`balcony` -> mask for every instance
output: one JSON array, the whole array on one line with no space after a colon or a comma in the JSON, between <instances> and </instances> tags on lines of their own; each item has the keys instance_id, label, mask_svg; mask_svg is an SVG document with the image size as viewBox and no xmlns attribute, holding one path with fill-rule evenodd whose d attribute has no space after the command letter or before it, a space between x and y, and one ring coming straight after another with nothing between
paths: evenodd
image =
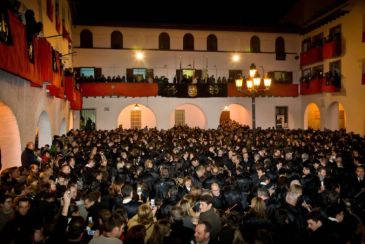
<instances>
[{"instance_id":1,"label":"balcony","mask_svg":"<svg viewBox=\"0 0 365 244\"><path fill-rule=\"evenodd\" d=\"M329 78L315 78L308 81L302 81L300 84L300 94L303 95L318 94L327 92L330 93L336 92L340 91L341 87L340 84L337 84L338 81L334 81L333 79Z\"/></svg>"},{"instance_id":2,"label":"balcony","mask_svg":"<svg viewBox=\"0 0 365 244\"><path fill-rule=\"evenodd\" d=\"M313 47L315 48L310 48L308 51L301 53L300 58L300 65L303 66L313 64L317 62L319 62L323 60L323 48L321 47Z\"/></svg>"},{"instance_id":3,"label":"balcony","mask_svg":"<svg viewBox=\"0 0 365 244\"><path fill-rule=\"evenodd\" d=\"M8 11L5 25L9 28L7 33L11 33L4 38L0 39L0 69L20 77L29 81L31 86L36 87L43 87L43 85L47 85L47 90L49 91L49 95L57 97L61 99L70 98L71 109L80 109L82 105L81 93L75 89L72 90L72 94L66 94L66 87L68 83L75 85L72 77L68 78L64 76L64 71L60 62L60 54L54 50L48 41L44 38L40 38L34 37L31 43L27 43L25 27L12 12Z\"/></svg>"},{"instance_id":4,"label":"balcony","mask_svg":"<svg viewBox=\"0 0 365 244\"><path fill-rule=\"evenodd\" d=\"M233 83L223 84L173 84L169 83L165 84L151 83L126 83L114 82L108 83L88 82L84 82L79 84L82 96L85 97L100 97L115 96L138 97L156 96L171 97L183 97L187 98L202 97L231 97L246 96L243 94L238 92L237 89ZM298 84L293 84L273 83L270 89L269 96L280 97L294 97L298 96Z\"/></svg>"},{"instance_id":5,"label":"balcony","mask_svg":"<svg viewBox=\"0 0 365 244\"><path fill-rule=\"evenodd\" d=\"M323 59L329 59L333 58L338 57L341 55L342 51L342 44L340 36L339 38L334 38L333 40L327 41L325 43L323 47Z\"/></svg>"}]
</instances>

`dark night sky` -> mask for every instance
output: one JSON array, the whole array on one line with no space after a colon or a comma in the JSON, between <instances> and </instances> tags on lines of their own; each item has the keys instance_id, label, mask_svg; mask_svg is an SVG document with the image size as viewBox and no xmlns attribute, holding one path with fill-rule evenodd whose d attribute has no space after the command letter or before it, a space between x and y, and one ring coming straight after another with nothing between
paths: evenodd
<instances>
[{"instance_id":1,"label":"dark night sky","mask_svg":"<svg viewBox=\"0 0 365 244\"><path fill-rule=\"evenodd\" d=\"M203 3L199 1L182 0L165 3L154 1L143 2L139 1L107 0L90 1L88 0L72 0L75 13L74 17L75 24L98 25L150 25L193 26L222 27L226 26L233 27L244 27L248 26L267 27L283 27L288 25L283 22L283 18L298 0L252 0L248 1L240 0L236 1L228 0L215 2Z\"/></svg>"}]
</instances>

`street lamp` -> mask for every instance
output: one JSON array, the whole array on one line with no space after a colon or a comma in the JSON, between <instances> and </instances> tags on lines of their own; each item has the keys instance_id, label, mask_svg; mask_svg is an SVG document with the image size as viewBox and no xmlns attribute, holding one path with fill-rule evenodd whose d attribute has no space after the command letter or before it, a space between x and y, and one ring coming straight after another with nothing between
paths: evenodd
<instances>
[{"instance_id":1,"label":"street lamp","mask_svg":"<svg viewBox=\"0 0 365 244\"><path fill-rule=\"evenodd\" d=\"M256 124L255 99L257 95L263 94L270 89L271 83L271 78L268 77L267 74L262 78L259 74L256 68L255 64L252 63L250 67L249 74L249 79L244 79L246 78L242 76L235 80L235 84L238 91L243 93L251 97L252 101L252 120L253 140L253 145L256 146ZM244 80L245 82L246 80L246 88L242 89ZM263 81L263 86L261 83L262 79ZM264 75L264 71L263 69L263 73Z\"/></svg>"}]
</instances>

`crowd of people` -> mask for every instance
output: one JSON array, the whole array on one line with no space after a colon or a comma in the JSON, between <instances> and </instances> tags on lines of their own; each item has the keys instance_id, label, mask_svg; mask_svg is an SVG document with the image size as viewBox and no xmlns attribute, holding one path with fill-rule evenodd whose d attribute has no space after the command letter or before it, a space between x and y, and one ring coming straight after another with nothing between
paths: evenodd
<instances>
[{"instance_id":1,"label":"crowd of people","mask_svg":"<svg viewBox=\"0 0 365 244\"><path fill-rule=\"evenodd\" d=\"M0 199L0 229L1 243L156 243L347 243L365 243L364 219L365 187L364 170L365 137L343 131L329 131L269 129L257 130L255 146L252 139L252 132L249 128L230 121L214 129L205 130L197 128L177 127L168 130L146 129L118 129L110 131L70 130L67 135L55 136L52 144L38 149L30 141L22 154L22 166L5 169L1 172Z\"/></svg>"}]
</instances>

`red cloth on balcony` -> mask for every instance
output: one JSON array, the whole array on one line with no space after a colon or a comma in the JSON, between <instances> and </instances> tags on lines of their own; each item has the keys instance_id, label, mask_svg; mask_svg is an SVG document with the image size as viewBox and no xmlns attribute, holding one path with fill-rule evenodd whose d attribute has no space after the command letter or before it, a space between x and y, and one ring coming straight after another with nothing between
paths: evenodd
<instances>
[{"instance_id":1,"label":"red cloth on balcony","mask_svg":"<svg viewBox=\"0 0 365 244\"><path fill-rule=\"evenodd\" d=\"M327 42L324 44L323 49L323 58L325 59L329 59L341 55L341 40L332 40L334 41Z\"/></svg>"},{"instance_id":2,"label":"red cloth on balcony","mask_svg":"<svg viewBox=\"0 0 365 244\"><path fill-rule=\"evenodd\" d=\"M157 96L158 94L158 87L157 83L119 83L115 82L109 83L99 83L92 82L88 83L81 83L80 88L83 96L125 96L136 97Z\"/></svg>"},{"instance_id":3,"label":"red cloth on balcony","mask_svg":"<svg viewBox=\"0 0 365 244\"><path fill-rule=\"evenodd\" d=\"M50 22L53 22L53 0L47 0L47 14L48 18L52 21Z\"/></svg>"},{"instance_id":4,"label":"red cloth on balcony","mask_svg":"<svg viewBox=\"0 0 365 244\"><path fill-rule=\"evenodd\" d=\"M316 48L311 48L309 51L309 59L310 63L308 64L311 64L322 61L323 59L323 55L322 57L323 52L322 47L314 47Z\"/></svg>"}]
</instances>

